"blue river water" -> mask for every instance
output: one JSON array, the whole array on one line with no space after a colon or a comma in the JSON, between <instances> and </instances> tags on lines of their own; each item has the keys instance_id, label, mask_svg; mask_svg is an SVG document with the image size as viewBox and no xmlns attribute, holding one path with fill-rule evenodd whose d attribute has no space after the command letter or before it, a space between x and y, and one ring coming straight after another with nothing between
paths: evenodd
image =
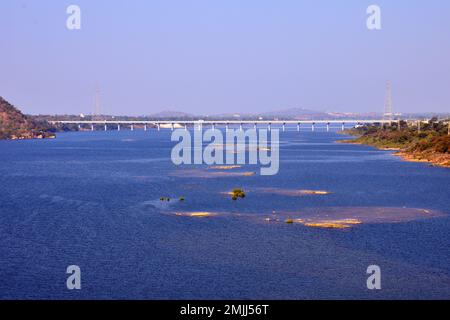
<instances>
[{"instance_id":1,"label":"blue river water","mask_svg":"<svg viewBox=\"0 0 450 320\"><path fill-rule=\"evenodd\" d=\"M354 299L450 299L450 170L421 163L405 162L388 152L365 146L334 143L346 137L333 132L280 132L280 172L274 176L227 174L234 172L259 172L258 166L245 166L215 176L207 166L175 166L170 159L171 148L170 131L125 131L62 133L52 140L0 141L0 299ZM417 208L439 212L440 216L361 223L346 229L315 228L300 224L268 223L263 219L275 212L296 212L333 209L338 210L361 210L369 217L377 214L375 208ZM81 267L81 290L68 290L66 269L70 264ZM381 290L367 290L368 265L378 265L381 270ZM292 196L281 193L257 192L260 188L287 190L326 190L331 194ZM238 187L248 191L246 198L232 201L226 193ZM210 217L191 217L175 213L210 212L220 214ZM170 197L171 201L160 201L160 197Z\"/></svg>"}]
</instances>

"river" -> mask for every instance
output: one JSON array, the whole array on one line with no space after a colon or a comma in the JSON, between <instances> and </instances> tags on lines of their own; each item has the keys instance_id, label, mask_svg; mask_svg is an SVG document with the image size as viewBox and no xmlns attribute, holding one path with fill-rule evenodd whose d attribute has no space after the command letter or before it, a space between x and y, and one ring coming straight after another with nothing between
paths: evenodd
<instances>
[{"instance_id":1,"label":"river","mask_svg":"<svg viewBox=\"0 0 450 320\"><path fill-rule=\"evenodd\" d=\"M174 166L169 157L174 143L170 141L170 130L61 133L53 140L0 141L0 298L5 299L295 299L450 299L450 170L401 160L388 151L381 151L367 146L338 144L335 140L349 138L333 132L280 132L280 167L277 176L261 176L257 166L228 169L203 166ZM285 223L286 219L317 219L347 218L362 222L343 229L313 227L300 223ZM82 290L67 290L66 267L77 264L81 270ZM381 268L381 290L369 290L366 285L367 267L375 264ZM226 193L242 187L247 197L235 201ZM329 194L309 194L310 190L325 191ZM200 212L210 213L208 217L190 215ZM161 201L160 197L169 197L170 201Z\"/></svg>"}]
</instances>

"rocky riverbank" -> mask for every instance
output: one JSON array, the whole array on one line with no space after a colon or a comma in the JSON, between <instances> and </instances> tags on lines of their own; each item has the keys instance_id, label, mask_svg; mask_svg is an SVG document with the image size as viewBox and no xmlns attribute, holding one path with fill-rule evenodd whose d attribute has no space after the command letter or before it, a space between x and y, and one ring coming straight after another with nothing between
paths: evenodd
<instances>
[{"instance_id":1,"label":"rocky riverbank","mask_svg":"<svg viewBox=\"0 0 450 320\"><path fill-rule=\"evenodd\" d=\"M394 154L407 161L423 162L442 167L450 167L450 137L447 123L436 119L432 119L428 123L422 124L419 132L418 127L412 126L405 122L397 123L387 127L373 126L365 126L351 129L344 132L357 137L355 139L338 141L342 143L365 144L384 150L393 150L398 151Z\"/></svg>"},{"instance_id":2,"label":"rocky riverbank","mask_svg":"<svg viewBox=\"0 0 450 320\"><path fill-rule=\"evenodd\" d=\"M0 140L12 140L35 139L55 138L54 129L47 121L36 121L24 115L16 108L7 101L0 96Z\"/></svg>"}]
</instances>

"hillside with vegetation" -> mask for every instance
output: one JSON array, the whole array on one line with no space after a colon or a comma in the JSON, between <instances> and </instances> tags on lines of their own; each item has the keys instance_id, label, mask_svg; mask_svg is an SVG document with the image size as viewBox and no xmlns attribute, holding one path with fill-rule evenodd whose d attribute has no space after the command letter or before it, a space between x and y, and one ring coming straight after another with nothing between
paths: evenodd
<instances>
[{"instance_id":1,"label":"hillside with vegetation","mask_svg":"<svg viewBox=\"0 0 450 320\"><path fill-rule=\"evenodd\" d=\"M439 166L450 167L450 142L449 121L439 121L435 118L427 122L417 123L413 122L409 123L403 121L389 125L382 126L378 125L368 125L355 128L346 131L346 133L358 137L353 140L345 140L340 142L371 145L380 149L389 150L399 150L396 154L409 161L413 161L428 162Z\"/></svg>"},{"instance_id":2,"label":"hillside with vegetation","mask_svg":"<svg viewBox=\"0 0 450 320\"><path fill-rule=\"evenodd\" d=\"M21 139L35 139L52 138L55 136L51 125L45 121L36 121L24 115L16 108L0 96L0 139L16 140Z\"/></svg>"}]
</instances>

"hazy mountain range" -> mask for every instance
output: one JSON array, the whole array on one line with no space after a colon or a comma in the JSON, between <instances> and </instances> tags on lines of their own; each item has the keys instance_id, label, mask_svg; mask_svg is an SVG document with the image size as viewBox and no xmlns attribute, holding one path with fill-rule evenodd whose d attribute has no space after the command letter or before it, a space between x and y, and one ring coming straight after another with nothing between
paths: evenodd
<instances>
[{"instance_id":1,"label":"hazy mountain range","mask_svg":"<svg viewBox=\"0 0 450 320\"><path fill-rule=\"evenodd\" d=\"M227 118L231 119L236 118L248 119L246 118L255 118L272 119L276 118L285 119L299 119L297 120L309 119L344 118L354 116L356 115L352 113L340 113L320 111L303 108L288 108L290 109L285 109L269 111L257 113L224 113L204 115L197 115L189 113L177 111L165 111L145 116L151 118L214 118L216 119ZM380 116L380 114L374 113L364 114L373 117Z\"/></svg>"},{"instance_id":2,"label":"hazy mountain range","mask_svg":"<svg viewBox=\"0 0 450 320\"><path fill-rule=\"evenodd\" d=\"M297 107L295 108L291 108L255 113L226 113L203 115L198 115L184 112L174 111L165 111L145 116L147 118L161 118L172 119L177 118L204 119L202 118L211 119L284 119L303 120L352 119L379 119L383 118L383 114L380 112L367 112L363 113L347 112L336 112L315 110ZM428 119L436 116L442 118L448 118L450 113L438 113L425 112L421 113L401 114L395 114L395 116L405 119L414 118Z\"/></svg>"},{"instance_id":3,"label":"hazy mountain range","mask_svg":"<svg viewBox=\"0 0 450 320\"><path fill-rule=\"evenodd\" d=\"M198 115L176 111L166 111L148 115L149 118L194 118L196 119L205 118L224 119L222 118L235 119L255 119L259 118L264 119L296 119L300 120L319 119L332 119L349 118L357 116L365 116L369 118L379 118L382 114L372 113L359 114L351 113L342 113L321 111L303 108L287 108L289 109L284 109L254 113L226 113L203 115Z\"/></svg>"}]
</instances>

